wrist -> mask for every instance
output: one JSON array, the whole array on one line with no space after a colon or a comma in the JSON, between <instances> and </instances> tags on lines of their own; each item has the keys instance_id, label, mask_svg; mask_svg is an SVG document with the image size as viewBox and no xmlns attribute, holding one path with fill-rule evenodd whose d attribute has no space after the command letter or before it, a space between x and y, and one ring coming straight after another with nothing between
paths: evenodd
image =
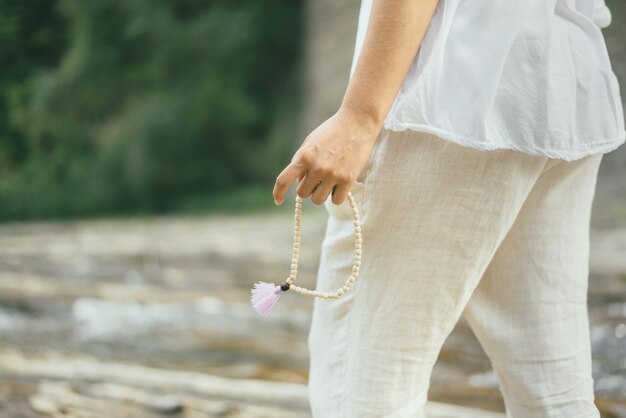
<instances>
[{"instance_id":1,"label":"wrist","mask_svg":"<svg viewBox=\"0 0 626 418\"><path fill-rule=\"evenodd\" d=\"M346 104L342 104L337 113L352 120L368 133L375 137L379 132L383 125L385 119L381 116L377 115L373 112L369 112L363 109L351 106Z\"/></svg>"}]
</instances>

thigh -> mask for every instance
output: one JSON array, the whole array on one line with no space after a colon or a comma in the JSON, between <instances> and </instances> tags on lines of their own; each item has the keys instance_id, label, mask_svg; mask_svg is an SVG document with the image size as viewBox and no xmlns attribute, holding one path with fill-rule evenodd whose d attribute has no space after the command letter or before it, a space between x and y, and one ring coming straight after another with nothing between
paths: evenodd
<instances>
[{"instance_id":1,"label":"thigh","mask_svg":"<svg viewBox=\"0 0 626 418\"><path fill-rule=\"evenodd\" d=\"M444 341L458 319L465 304L545 163L546 159L507 150L482 151L454 144L432 135L412 131L398 132L382 131L370 162L354 195L360 210L363 240L361 265L358 278L351 290L336 300L315 299L309 339L310 363L309 386L313 417L417 417L422 415L432 367ZM328 202L329 216L321 254L316 289L323 291L332 291L342 286L352 268L354 243L352 219L349 206L338 206Z\"/></svg>"},{"instance_id":2,"label":"thigh","mask_svg":"<svg viewBox=\"0 0 626 418\"><path fill-rule=\"evenodd\" d=\"M516 418L577 417L600 417L594 403L587 302L589 247L589 223L598 167L602 154L571 162L551 160L530 193L513 226L499 248L463 313L493 363L505 401L508 416Z\"/></svg>"}]
</instances>

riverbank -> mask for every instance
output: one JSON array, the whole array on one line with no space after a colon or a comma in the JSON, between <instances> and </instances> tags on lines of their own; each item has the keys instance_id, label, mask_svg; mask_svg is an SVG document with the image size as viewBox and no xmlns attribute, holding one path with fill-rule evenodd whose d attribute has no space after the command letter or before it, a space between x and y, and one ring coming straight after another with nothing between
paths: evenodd
<instances>
[{"instance_id":1,"label":"riverbank","mask_svg":"<svg viewBox=\"0 0 626 418\"><path fill-rule=\"evenodd\" d=\"M268 406L308 416L302 398L308 375L307 338L312 300L284 297L270 318L261 319L249 305L250 287L258 280L277 282L288 273L294 220L283 212L258 214L9 224L0 226L0 401L3 418L52 416L61 399L71 403L65 408L87 408L95 418L103 401L129 414L141 417L160 416L159 408L180 408L179 416L213 416L210 408L229 408L240 411L223 416L280 417L278 412L268 415ZM626 229L593 230L589 300L597 403L606 417L626 417ZM459 405L497 412L504 411L498 384L488 360L466 323L460 321L446 342L434 370L430 393L433 411L446 405ZM306 206L304 215L299 273L300 285L314 288L316 267L327 214L322 208ZM299 400L299 406L250 398L232 400L223 392L208 392L207 382L226 389L233 381L287 385ZM189 388L196 380L206 386ZM147 383L138 385L143 375Z\"/></svg>"}]
</instances>

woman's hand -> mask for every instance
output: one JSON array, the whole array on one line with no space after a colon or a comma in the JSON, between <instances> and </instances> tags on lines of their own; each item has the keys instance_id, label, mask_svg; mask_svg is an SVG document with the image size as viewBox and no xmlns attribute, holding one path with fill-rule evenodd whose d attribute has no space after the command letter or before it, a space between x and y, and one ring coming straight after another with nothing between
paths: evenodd
<instances>
[{"instance_id":1,"label":"woman's hand","mask_svg":"<svg viewBox=\"0 0 626 418\"><path fill-rule=\"evenodd\" d=\"M384 120L390 109L429 25L439 0L426 0L417 2L412 0L374 0L363 44L339 111L312 132L305 140L289 164L277 178L273 193L276 204L282 204L287 190L293 181L298 179L297 194L303 198L311 196L312 203L323 204L331 191L333 204L342 204L358 175L365 166Z\"/></svg>"},{"instance_id":2,"label":"woman's hand","mask_svg":"<svg viewBox=\"0 0 626 418\"><path fill-rule=\"evenodd\" d=\"M353 185L358 175L364 167L369 157L381 127L379 123L375 122L359 112L342 107L331 117L309 134L293 157L291 163L278 175L273 192L275 204L282 204L287 191L292 182L297 179L299 183L296 192L300 197L305 198L311 195L311 201L316 204L323 204L331 192L333 204L342 204Z\"/></svg>"}]
</instances>

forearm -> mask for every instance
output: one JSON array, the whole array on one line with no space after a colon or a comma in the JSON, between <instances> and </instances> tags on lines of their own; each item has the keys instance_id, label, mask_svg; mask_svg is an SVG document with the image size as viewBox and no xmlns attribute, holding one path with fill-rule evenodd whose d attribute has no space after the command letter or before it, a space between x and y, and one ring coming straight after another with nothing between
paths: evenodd
<instances>
[{"instance_id":1,"label":"forearm","mask_svg":"<svg viewBox=\"0 0 626 418\"><path fill-rule=\"evenodd\" d=\"M438 0L373 0L371 12L366 33L360 54L342 102L340 110L349 112L375 131L381 128L385 117L390 109L429 25L437 4Z\"/></svg>"}]
</instances>

